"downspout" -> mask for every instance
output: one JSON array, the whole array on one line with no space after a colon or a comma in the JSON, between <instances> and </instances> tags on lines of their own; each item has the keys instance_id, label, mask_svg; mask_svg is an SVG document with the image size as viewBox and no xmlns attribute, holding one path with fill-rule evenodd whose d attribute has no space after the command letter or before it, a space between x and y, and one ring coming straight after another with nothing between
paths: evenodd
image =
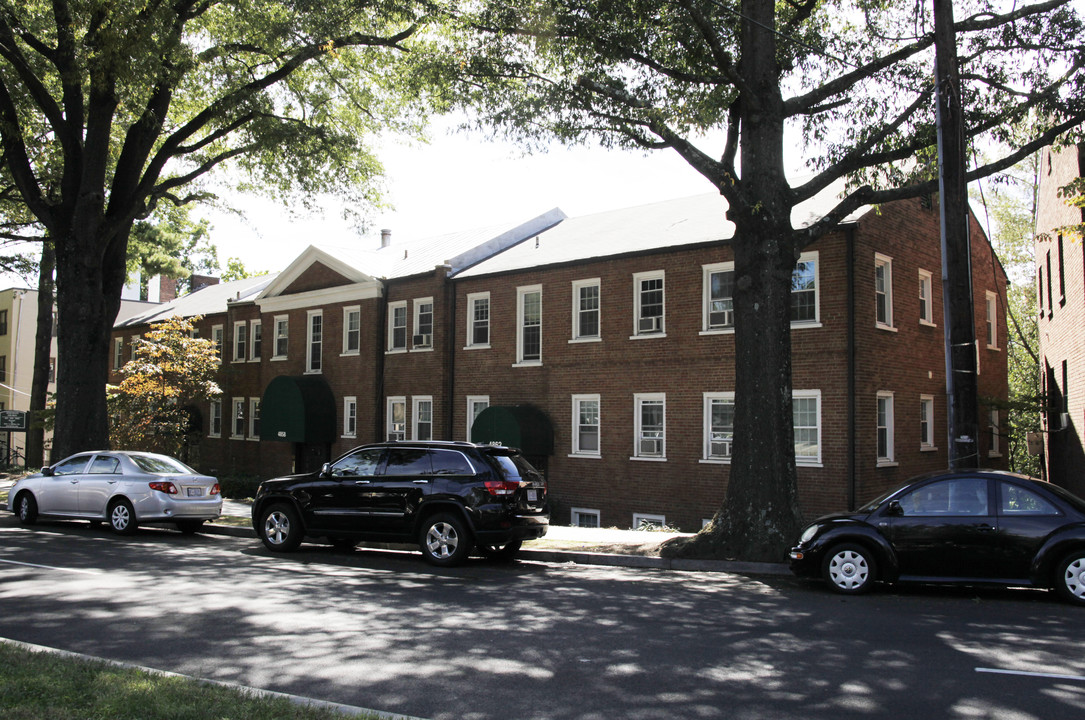
<instances>
[{"instance_id":1,"label":"downspout","mask_svg":"<svg viewBox=\"0 0 1085 720\"><path fill-rule=\"evenodd\" d=\"M856 506L857 484L856 441L856 380L855 376L856 364L855 289L855 225L845 227L846 257L846 307L847 328L846 332L847 372L847 452L848 508L854 510Z\"/></svg>"},{"instance_id":2,"label":"downspout","mask_svg":"<svg viewBox=\"0 0 1085 720\"><path fill-rule=\"evenodd\" d=\"M447 331L446 329L447 358L445 371L447 375L446 386L446 439L451 440L455 439L454 422L456 395L455 397L456 359L456 295L455 284L451 277L452 267L445 265L444 270L444 277L446 297Z\"/></svg>"},{"instance_id":3,"label":"downspout","mask_svg":"<svg viewBox=\"0 0 1085 720\"><path fill-rule=\"evenodd\" d=\"M378 296L378 314L380 319L375 348L375 405L376 409L375 416L376 420L373 430L375 442L380 442L387 439L384 433L385 424L386 404L384 400L384 384L388 319L387 310L388 305L387 301L388 289L386 280L382 279L380 283L381 291Z\"/></svg>"}]
</instances>

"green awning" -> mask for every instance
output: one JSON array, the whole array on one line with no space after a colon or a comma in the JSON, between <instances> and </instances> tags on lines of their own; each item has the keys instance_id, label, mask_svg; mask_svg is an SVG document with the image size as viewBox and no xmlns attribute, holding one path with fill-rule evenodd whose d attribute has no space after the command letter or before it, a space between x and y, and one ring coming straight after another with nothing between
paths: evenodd
<instances>
[{"instance_id":1,"label":"green awning","mask_svg":"<svg viewBox=\"0 0 1085 720\"><path fill-rule=\"evenodd\" d=\"M471 436L473 441L482 443L499 442L507 446L518 448L527 456L548 456L553 454L554 442L554 433L552 424L546 414L537 407L528 405L516 406L491 406L482 411L472 425Z\"/></svg>"},{"instance_id":2,"label":"green awning","mask_svg":"<svg viewBox=\"0 0 1085 720\"><path fill-rule=\"evenodd\" d=\"M324 378L318 375L303 376L278 376L269 383L263 394L260 409L260 438L265 441L282 441L306 443L332 442L335 434L336 410L334 395Z\"/></svg>"}]
</instances>

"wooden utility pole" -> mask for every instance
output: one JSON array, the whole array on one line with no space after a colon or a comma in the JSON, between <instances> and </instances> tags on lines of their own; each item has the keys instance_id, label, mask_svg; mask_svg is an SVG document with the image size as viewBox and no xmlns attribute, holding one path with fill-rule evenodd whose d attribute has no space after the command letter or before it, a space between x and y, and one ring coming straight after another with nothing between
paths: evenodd
<instances>
[{"instance_id":1,"label":"wooden utility pole","mask_svg":"<svg viewBox=\"0 0 1085 720\"><path fill-rule=\"evenodd\" d=\"M978 467L978 405L976 345L967 195L965 175L965 150L963 113L951 0L933 0L935 36L935 70L937 86L937 105L943 301L946 368L949 464L952 469Z\"/></svg>"}]
</instances>

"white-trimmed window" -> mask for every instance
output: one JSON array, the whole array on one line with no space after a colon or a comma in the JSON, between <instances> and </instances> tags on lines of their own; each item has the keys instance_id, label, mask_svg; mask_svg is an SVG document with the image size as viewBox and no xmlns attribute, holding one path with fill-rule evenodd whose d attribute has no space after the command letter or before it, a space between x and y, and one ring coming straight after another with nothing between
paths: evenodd
<instances>
[{"instance_id":1,"label":"white-trimmed window","mask_svg":"<svg viewBox=\"0 0 1085 720\"><path fill-rule=\"evenodd\" d=\"M248 327L246 322L242 321L234 322L233 333L234 331L233 354L232 362L242 362L247 360L248 350Z\"/></svg>"},{"instance_id":2,"label":"white-trimmed window","mask_svg":"<svg viewBox=\"0 0 1085 720\"><path fill-rule=\"evenodd\" d=\"M490 295L487 291L482 293L472 293L467 295L467 348L490 348Z\"/></svg>"},{"instance_id":3,"label":"white-trimmed window","mask_svg":"<svg viewBox=\"0 0 1085 720\"><path fill-rule=\"evenodd\" d=\"M704 419L703 438L703 459L708 461L730 462L733 440L734 410L734 392L725 393L704 393L704 402L703 415Z\"/></svg>"},{"instance_id":4,"label":"white-trimmed window","mask_svg":"<svg viewBox=\"0 0 1085 720\"><path fill-rule=\"evenodd\" d=\"M877 421L877 465L888 465L894 463L895 459L894 448L894 393L890 391L878 391L877 396L877 409L876 413Z\"/></svg>"},{"instance_id":5,"label":"white-trimmed window","mask_svg":"<svg viewBox=\"0 0 1085 720\"><path fill-rule=\"evenodd\" d=\"M998 349L997 334L997 294L993 292L987 291L985 304L986 314L985 318L986 346L990 349Z\"/></svg>"},{"instance_id":6,"label":"white-trimmed window","mask_svg":"<svg viewBox=\"0 0 1085 720\"><path fill-rule=\"evenodd\" d=\"M934 396L930 395L921 395L919 403L920 417L920 425L921 451L930 451L935 449L934 434Z\"/></svg>"},{"instance_id":7,"label":"white-trimmed window","mask_svg":"<svg viewBox=\"0 0 1085 720\"><path fill-rule=\"evenodd\" d=\"M793 326L803 326L816 327L820 326L820 306L819 255L817 251L802 253L792 273L791 296L791 322Z\"/></svg>"},{"instance_id":8,"label":"white-trimmed window","mask_svg":"<svg viewBox=\"0 0 1085 720\"><path fill-rule=\"evenodd\" d=\"M359 306L352 306L343 308L343 328L342 351L342 355L358 355L360 352L360 318L361 314Z\"/></svg>"},{"instance_id":9,"label":"white-trimmed window","mask_svg":"<svg viewBox=\"0 0 1085 720\"><path fill-rule=\"evenodd\" d=\"M666 526L665 515L642 513L633 513L632 530L645 530L653 527L658 528L662 528Z\"/></svg>"},{"instance_id":10,"label":"white-trimmed window","mask_svg":"<svg viewBox=\"0 0 1085 720\"><path fill-rule=\"evenodd\" d=\"M289 329L289 317L286 315L281 315L274 318L275 335L274 339L275 343L273 359L286 359L288 355Z\"/></svg>"},{"instance_id":11,"label":"white-trimmed window","mask_svg":"<svg viewBox=\"0 0 1085 720\"><path fill-rule=\"evenodd\" d=\"M215 348L216 355L220 362L223 360L224 340L224 329L223 325L214 325L212 328L212 338ZM135 346L133 343L133 350Z\"/></svg>"},{"instance_id":12,"label":"white-trimmed window","mask_svg":"<svg viewBox=\"0 0 1085 720\"><path fill-rule=\"evenodd\" d=\"M123 366L123 337L118 337L113 339L113 370L120 370Z\"/></svg>"},{"instance_id":13,"label":"white-trimmed window","mask_svg":"<svg viewBox=\"0 0 1085 720\"><path fill-rule=\"evenodd\" d=\"M821 390L795 390L792 395L794 444L797 465L821 465L820 427L820 409Z\"/></svg>"},{"instance_id":14,"label":"white-trimmed window","mask_svg":"<svg viewBox=\"0 0 1085 720\"><path fill-rule=\"evenodd\" d=\"M407 304L405 300L388 304L388 338L387 351L392 352L406 351L407 347Z\"/></svg>"},{"instance_id":15,"label":"white-trimmed window","mask_svg":"<svg viewBox=\"0 0 1085 720\"><path fill-rule=\"evenodd\" d=\"M433 402L431 396L420 396L412 398L412 416L413 420L412 439L420 441L427 441L432 439L433 412Z\"/></svg>"},{"instance_id":16,"label":"white-trimmed window","mask_svg":"<svg viewBox=\"0 0 1085 720\"><path fill-rule=\"evenodd\" d=\"M933 313L933 277L931 272L921 269L918 271L919 285L919 323L926 325L935 325Z\"/></svg>"},{"instance_id":17,"label":"white-trimmed window","mask_svg":"<svg viewBox=\"0 0 1085 720\"><path fill-rule=\"evenodd\" d=\"M572 286L572 341L596 341L601 339L601 314L600 310L601 290L601 282L599 278L585 280L573 281Z\"/></svg>"},{"instance_id":18,"label":"white-trimmed window","mask_svg":"<svg viewBox=\"0 0 1085 720\"><path fill-rule=\"evenodd\" d=\"M234 397L232 401L231 426L231 438L244 438L246 429L245 414L245 398Z\"/></svg>"},{"instance_id":19,"label":"white-trimmed window","mask_svg":"<svg viewBox=\"0 0 1085 720\"><path fill-rule=\"evenodd\" d=\"M261 398L253 397L249 399L249 440L260 440L260 410Z\"/></svg>"},{"instance_id":20,"label":"white-trimmed window","mask_svg":"<svg viewBox=\"0 0 1085 720\"><path fill-rule=\"evenodd\" d=\"M388 441L401 441L406 439L406 397L389 397L387 401L386 424L386 436Z\"/></svg>"},{"instance_id":21,"label":"white-trimmed window","mask_svg":"<svg viewBox=\"0 0 1085 720\"><path fill-rule=\"evenodd\" d=\"M1001 457L999 437L1000 439L999 413L997 409L992 409L988 411L988 432L989 438L988 453L988 457Z\"/></svg>"},{"instance_id":22,"label":"white-trimmed window","mask_svg":"<svg viewBox=\"0 0 1085 720\"><path fill-rule=\"evenodd\" d=\"M666 458L666 451L665 440L666 436L665 419L665 394L661 393L634 394L635 435L634 442L634 459L662 460Z\"/></svg>"},{"instance_id":23,"label":"white-trimmed window","mask_svg":"<svg viewBox=\"0 0 1085 720\"><path fill-rule=\"evenodd\" d=\"M542 363L541 353L542 345L542 312L541 305L542 285L534 285L517 288L517 365L538 365Z\"/></svg>"},{"instance_id":24,"label":"white-trimmed window","mask_svg":"<svg viewBox=\"0 0 1085 720\"><path fill-rule=\"evenodd\" d=\"M466 421L467 426L465 436L469 442L474 440L472 434L474 424L481 413L489 407L489 396L467 396Z\"/></svg>"},{"instance_id":25,"label":"white-trimmed window","mask_svg":"<svg viewBox=\"0 0 1085 720\"><path fill-rule=\"evenodd\" d=\"M218 399L210 400L209 425L209 437L221 437L222 429L222 401Z\"/></svg>"},{"instance_id":26,"label":"white-trimmed window","mask_svg":"<svg viewBox=\"0 0 1085 720\"><path fill-rule=\"evenodd\" d=\"M571 526L585 528L600 528L600 511L596 509L576 508L572 508L571 513Z\"/></svg>"},{"instance_id":27,"label":"white-trimmed window","mask_svg":"<svg viewBox=\"0 0 1085 720\"><path fill-rule=\"evenodd\" d=\"M432 298L415 299L413 303L414 321L414 333L411 346L415 349L433 349L433 328L434 306Z\"/></svg>"},{"instance_id":28,"label":"white-trimmed window","mask_svg":"<svg viewBox=\"0 0 1085 720\"><path fill-rule=\"evenodd\" d=\"M307 357L306 371L310 373L321 373L322 365L322 310L309 310L307 314L307 333L308 337L306 359Z\"/></svg>"},{"instance_id":29,"label":"white-trimmed window","mask_svg":"<svg viewBox=\"0 0 1085 720\"><path fill-rule=\"evenodd\" d=\"M134 335L130 337L129 352L129 359L134 360L136 356L136 350L139 344L139 335ZM220 336L216 347L217 355L221 363L222 349L221 345L222 341L220 331ZM54 323L54 329L56 326Z\"/></svg>"},{"instance_id":30,"label":"white-trimmed window","mask_svg":"<svg viewBox=\"0 0 1085 720\"><path fill-rule=\"evenodd\" d=\"M249 360L254 361L261 359L262 351L262 320L252 320L250 323L250 333L251 339Z\"/></svg>"},{"instance_id":31,"label":"white-trimmed window","mask_svg":"<svg viewBox=\"0 0 1085 720\"><path fill-rule=\"evenodd\" d=\"M572 395L572 446L571 451L573 455L597 456L601 455L600 442L601 433L600 412L600 396L596 394Z\"/></svg>"},{"instance_id":32,"label":"white-trimmed window","mask_svg":"<svg viewBox=\"0 0 1085 720\"><path fill-rule=\"evenodd\" d=\"M357 434L357 400L356 396L345 396L343 403L343 437L354 438Z\"/></svg>"},{"instance_id":33,"label":"white-trimmed window","mask_svg":"<svg viewBox=\"0 0 1085 720\"><path fill-rule=\"evenodd\" d=\"M733 331L734 325L734 262L703 265L703 311L702 332L714 332Z\"/></svg>"},{"instance_id":34,"label":"white-trimmed window","mask_svg":"<svg viewBox=\"0 0 1085 720\"><path fill-rule=\"evenodd\" d=\"M665 335L665 272L661 270L651 272L637 273L633 274L634 302L634 337L660 336Z\"/></svg>"},{"instance_id":35,"label":"white-trimmed window","mask_svg":"<svg viewBox=\"0 0 1085 720\"><path fill-rule=\"evenodd\" d=\"M893 328L893 302L892 279L892 258L875 253L875 282L876 326L884 329Z\"/></svg>"}]
</instances>

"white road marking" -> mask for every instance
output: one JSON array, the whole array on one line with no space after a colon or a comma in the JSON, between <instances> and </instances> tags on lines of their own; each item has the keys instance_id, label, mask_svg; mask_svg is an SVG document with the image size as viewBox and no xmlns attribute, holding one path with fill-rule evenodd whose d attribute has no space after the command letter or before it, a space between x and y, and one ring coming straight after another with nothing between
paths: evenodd
<instances>
[{"instance_id":1,"label":"white road marking","mask_svg":"<svg viewBox=\"0 0 1085 720\"><path fill-rule=\"evenodd\" d=\"M985 673L1011 675L1049 679L1066 680L1080 682L1085 682L1085 676L1081 676L1065 674L1059 674L1010 670L987 668L975 668L976 672Z\"/></svg>"},{"instance_id":2,"label":"white road marking","mask_svg":"<svg viewBox=\"0 0 1085 720\"><path fill-rule=\"evenodd\" d=\"M0 563L4 563L28 567L32 567L71 573L93 575L103 574L98 571L72 568L68 568L32 563L21 562L17 561L0 558Z\"/></svg>"}]
</instances>

